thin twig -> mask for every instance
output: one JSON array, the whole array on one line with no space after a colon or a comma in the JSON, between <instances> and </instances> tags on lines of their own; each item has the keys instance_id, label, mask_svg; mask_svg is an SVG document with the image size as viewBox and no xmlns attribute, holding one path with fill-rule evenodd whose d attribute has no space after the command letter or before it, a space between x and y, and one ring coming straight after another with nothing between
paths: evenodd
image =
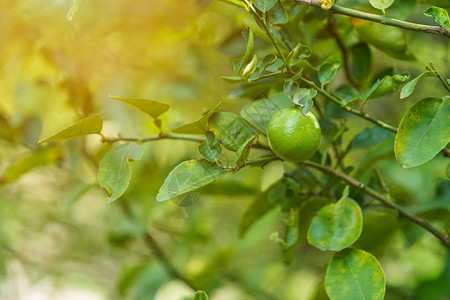
<instances>
[{"instance_id":1,"label":"thin twig","mask_svg":"<svg viewBox=\"0 0 450 300\"><path fill-rule=\"evenodd\" d=\"M380 15L368 13L336 5L333 5L329 10L335 14L339 14L370 21L404 29L407 30L415 31L445 36L450 39L450 30L447 29L441 26L434 26L408 22L388 17L384 15ZM320 7L322 4L320 0L291 0L293 1L302 4L310 6L315 6Z\"/></svg>"},{"instance_id":2,"label":"thin twig","mask_svg":"<svg viewBox=\"0 0 450 300\"><path fill-rule=\"evenodd\" d=\"M435 228L431 225L425 220L414 215L410 213L401 207L391 201L386 197L379 193L373 189L365 185L361 182L346 174L338 171L330 167L309 161L300 163L306 166L312 167L322 172L323 173L331 175L344 181L354 187L358 188L367 194L373 197L379 201L385 206L394 210L400 215L415 223L423 228L428 231L436 237L443 242L444 245L450 248L450 238Z\"/></svg>"}]
</instances>

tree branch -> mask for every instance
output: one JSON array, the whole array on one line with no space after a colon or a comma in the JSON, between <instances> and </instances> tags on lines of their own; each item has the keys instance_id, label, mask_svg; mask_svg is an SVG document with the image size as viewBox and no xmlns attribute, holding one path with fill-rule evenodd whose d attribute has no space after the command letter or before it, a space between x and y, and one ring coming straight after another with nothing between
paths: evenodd
<instances>
[{"instance_id":1,"label":"tree branch","mask_svg":"<svg viewBox=\"0 0 450 300\"><path fill-rule=\"evenodd\" d=\"M450 30L440 26L434 26L408 22L396 19L391 18L384 15L377 15L335 5L333 5L329 10L335 14L339 14L370 21L382 24L400 28L408 30L427 33L445 36L450 39ZM302 4L310 6L315 6L320 7L322 4L320 0L291 0L293 1Z\"/></svg>"},{"instance_id":2,"label":"tree branch","mask_svg":"<svg viewBox=\"0 0 450 300\"><path fill-rule=\"evenodd\" d=\"M415 223L423 228L428 231L440 240L446 246L450 248L450 238L435 228L431 225L424 219L418 217L410 213L401 207L394 203L389 199L371 188L365 185L361 182L346 174L338 171L330 167L309 161L300 163L306 166L314 168L322 172L323 173L328 174L340 179L354 187L358 188L367 194L378 200L380 202L386 207L390 208L394 210L400 215Z\"/></svg>"}]
</instances>

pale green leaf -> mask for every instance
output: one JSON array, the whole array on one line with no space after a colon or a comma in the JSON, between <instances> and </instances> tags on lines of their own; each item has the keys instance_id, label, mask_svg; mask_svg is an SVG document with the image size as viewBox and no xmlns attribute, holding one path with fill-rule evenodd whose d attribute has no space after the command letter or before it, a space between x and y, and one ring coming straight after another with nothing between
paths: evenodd
<instances>
[{"instance_id":1,"label":"pale green leaf","mask_svg":"<svg viewBox=\"0 0 450 300\"><path fill-rule=\"evenodd\" d=\"M205 134L207 139L202 143L198 146L199 151L207 161L216 162L220 156L222 152L222 149L220 143L215 139L215 135L211 131L207 131Z\"/></svg>"},{"instance_id":2,"label":"pale green leaf","mask_svg":"<svg viewBox=\"0 0 450 300\"><path fill-rule=\"evenodd\" d=\"M79 121L69 126L55 134L49 137L39 141L39 144L50 142L60 141L67 140L87 135L92 134L100 134L103 124L102 120L99 116L95 115L94 116L90 116Z\"/></svg>"},{"instance_id":3,"label":"pale green leaf","mask_svg":"<svg viewBox=\"0 0 450 300\"><path fill-rule=\"evenodd\" d=\"M248 122L262 133L267 134L267 128L270 121L274 113L283 108L290 107L294 106L293 102L283 93L279 93L279 95L268 98L257 100L248 105L241 110L241 116Z\"/></svg>"},{"instance_id":4,"label":"pale green leaf","mask_svg":"<svg viewBox=\"0 0 450 300\"><path fill-rule=\"evenodd\" d=\"M175 197L199 188L212 182L224 176L230 172L229 170L220 168L217 164L203 160L191 160L183 162L174 168L165 180L163 185L160 189L156 198L159 201L164 201Z\"/></svg>"},{"instance_id":5,"label":"pale green leaf","mask_svg":"<svg viewBox=\"0 0 450 300\"><path fill-rule=\"evenodd\" d=\"M300 88L299 89L295 94L292 101L297 105L301 106L302 110L302 111L305 115L309 110L312 107L313 103L312 99L316 96L317 92L318 91L314 89Z\"/></svg>"},{"instance_id":6,"label":"pale green leaf","mask_svg":"<svg viewBox=\"0 0 450 300\"><path fill-rule=\"evenodd\" d=\"M319 249L324 250L339 251L352 245L359 237L362 231L362 214L360 206L352 198L344 197L336 203L329 204L320 209L316 217L314 217L309 228L307 237L309 243Z\"/></svg>"},{"instance_id":7,"label":"pale green leaf","mask_svg":"<svg viewBox=\"0 0 450 300\"><path fill-rule=\"evenodd\" d=\"M394 0L369 0L370 4L375 8L383 11L383 13L385 9L391 6L394 2Z\"/></svg>"},{"instance_id":8,"label":"pale green leaf","mask_svg":"<svg viewBox=\"0 0 450 300\"><path fill-rule=\"evenodd\" d=\"M134 108L147 114L153 118L158 118L160 115L168 110L170 106L167 104L147 99L139 98L125 97L121 97L109 95L111 99L123 102Z\"/></svg>"},{"instance_id":9,"label":"pale green leaf","mask_svg":"<svg viewBox=\"0 0 450 300\"><path fill-rule=\"evenodd\" d=\"M108 204L116 200L124 194L130 182L131 176L130 161L137 161L142 159L143 153L142 146L135 143L128 143L116 146L106 153L100 162L98 174L98 179L99 185L107 190L109 195Z\"/></svg>"},{"instance_id":10,"label":"pale green leaf","mask_svg":"<svg viewBox=\"0 0 450 300\"><path fill-rule=\"evenodd\" d=\"M192 299L193 300L207 300L209 299L207 295L204 291L198 290L200 291L197 291Z\"/></svg>"},{"instance_id":11,"label":"pale green leaf","mask_svg":"<svg viewBox=\"0 0 450 300\"><path fill-rule=\"evenodd\" d=\"M435 76L435 73L430 71L426 71L410 81L401 89L400 98L401 99L403 99L411 95L413 92L417 83L422 79L428 77Z\"/></svg>"},{"instance_id":12,"label":"pale green leaf","mask_svg":"<svg viewBox=\"0 0 450 300\"><path fill-rule=\"evenodd\" d=\"M210 110L206 113L199 119L193 122L185 124L182 125L172 129L170 130L174 133L183 134L203 134L207 131L209 130L208 127L208 123L209 117L215 113L218 110L222 103L220 101L214 108Z\"/></svg>"},{"instance_id":13,"label":"pale green leaf","mask_svg":"<svg viewBox=\"0 0 450 300\"><path fill-rule=\"evenodd\" d=\"M220 0L226 3L240 7L245 8L245 5L239 0Z\"/></svg>"},{"instance_id":14,"label":"pale green leaf","mask_svg":"<svg viewBox=\"0 0 450 300\"><path fill-rule=\"evenodd\" d=\"M25 156L15 161L6 168L3 173L0 177L0 185L4 183L8 183L17 179L23 175L29 172L33 169L37 167L51 164L61 159L62 157L61 148L47 147L49 148L41 148L35 151L25 155Z\"/></svg>"},{"instance_id":15,"label":"pale green leaf","mask_svg":"<svg viewBox=\"0 0 450 300\"><path fill-rule=\"evenodd\" d=\"M421 100L409 109L401 121L395 140L395 145L394 150L396 158L402 167L408 168L420 165L430 160L440 152L450 141L450 97L442 98L426 98Z\"/></svg>"},{"instance_id":16,"label":"pale green leaf","mask_svg":"<svg viewBox=\"0 0 450 300\"><path fill-rule=\"evenodd\" d=\"M358 300L380 300L384 299L386 281L383 270L375 257L371 254L362 250L356 249L346 249L335 254L328 266L325 277L325 289L330 300L341 300L345 299Z\"/></svg>"},{"instance_id":17,"label":"pale green leaf","mask_svg":"<svg viewBox=\"0 0 450 300\"><path fill-rule=\"evenodd\" d=\"M237 154L238 158L236 160L236 166L240 167L244 165L245 165L246 162L250 153L250 150L256 138L256 136L255 136L250 139L238 149Z\"/></svg>"},{"instance_id":18,"label":"pale green leaf","mask_svg":"<svg viewBox=\"0 0 450 300\"><path fill-rule=\"evenodd\" d=\"M241 118L235 114L230 112L220 112L216 113L209 118L209 127L211 131L212 131L228 150L236 151L246 142L252 137L252 133L250 128L248 124Z\"/></svg>"}]
</instances>

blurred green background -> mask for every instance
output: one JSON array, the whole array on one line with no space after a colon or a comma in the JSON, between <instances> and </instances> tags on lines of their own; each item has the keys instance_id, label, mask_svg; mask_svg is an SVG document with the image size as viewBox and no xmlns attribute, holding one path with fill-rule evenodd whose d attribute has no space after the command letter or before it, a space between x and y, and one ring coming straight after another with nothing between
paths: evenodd
<instances>
[{"instance_id":1,"label":"blurred green background","mask_svg":"<svg viewBox=\"0 0 450 300\"><path fill-rule=\"evenodd\" d=\"M125 195L113 204L105 205L107 194L97 184L97 163L110 146L100 143L98 135L51 145L39 146L37 141L88 115L100 114L105 121L104 132L109 136L152 136L158 133L156 126L143 114L108 98L108 94L148 98L171 104L171 108L163 117L163 127L170 128L197 119L205 110L224 100L223 108L237 113L253 99L246 97L231 97L232 86L221 80L220 75L232 75L231 60L245 52L245 42L240 33L245 26L251 26L256 32L256 50L262 54L272 53L269 43L245 11L218 1L199 0L127 1L89 0L69 21L66 17L72 2L64 0L0 0L0 173L3 177L0 181L0 299L182 299L192 297L193 291L186 283L171 276L167 270L168 264L155 251L155 239L164 254L179 271L215 299L326 299L323 287L323 275L332 253L322 252L306 244L300 246L290 266L283 264L280 248L268 238L273 231L282 231L286 214L276 208L250 229L243 239L238 236L239 222L250 202L283 175L283 163L274 162L263 169L247 168L204 188L196 206L182 208L171 202L157 203L154 197L167 174L181 161L199 157L196 143L177 141L162 141L144 144L145 155L143 161L132 164L132 182ZM356 245L376 255L386 273L388 285L386 299L450 299L450 253L430 234L385 210L365 211L364 232ZM450 225L450 187L445 175L445 159L437 158L418 168L403 171L395 161L390 142L373 148L356 150L347 161L370 170L376 163L396 198L411 211L436 219L441 224ZM422 72L424 62L432 62L439 68L449 67L450 43L439 37L407 33L408 43L418 60L407 62L394 60L373 48L374 73L392 65L399 71L410 71L414 76ZM408 107L422 97L443 94L437 80L423 81L416 95L406 103L398 100L398 95L368 104L365 110L396 125ZM314 53L331 53L339 51L331 38L310 39ZM369 124L353 118L348 121L344 144ZM413 19L421 21L424 6L412 1L398 1L412 5ZM346 80L340 72L336 82ZM5 173L14 164L14 172ZM356 4L346 0L348 7Z\"/></svg>"}]
</instances>

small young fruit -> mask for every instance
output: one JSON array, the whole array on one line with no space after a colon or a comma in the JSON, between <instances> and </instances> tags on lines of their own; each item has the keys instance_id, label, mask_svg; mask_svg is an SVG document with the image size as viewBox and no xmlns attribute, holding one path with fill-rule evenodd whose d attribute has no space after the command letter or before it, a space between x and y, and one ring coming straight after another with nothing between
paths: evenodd
<instances>
[{"instance_id":1,"label":"small young fruit","mask_svg":"<svg viewBox=\"0 0 450 300\"><path fill-rule=\"evenodd\" d=\"M275 113L269 123L267 133L269 144L275 154L284 160L294 162L299 162L304 161L313 156L318 149L320 144L321 134L320 126L315 116L310 111L306 115L302 113L300 108L296 107L294 108L284 108Z\"/></svg>"}]
</instances>

